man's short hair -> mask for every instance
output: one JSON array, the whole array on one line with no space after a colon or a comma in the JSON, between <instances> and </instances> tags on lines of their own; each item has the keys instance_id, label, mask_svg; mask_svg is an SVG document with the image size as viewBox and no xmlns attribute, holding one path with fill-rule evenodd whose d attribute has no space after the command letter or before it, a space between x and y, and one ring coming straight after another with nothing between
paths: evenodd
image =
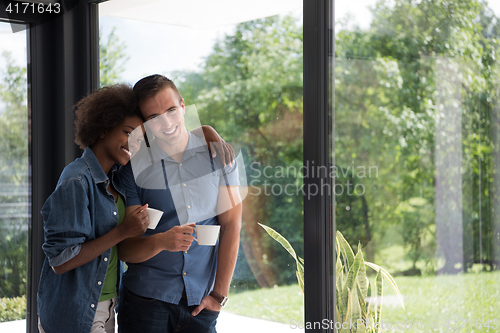
<instances>
[{"instance_id":1,"label":"man's short hair","mask_svg":"<svg viewBox=\"0 0 500 333\"><path fill-rule=\"evenodd\" d=\"M179 102L182 101L182 97L179 92L173 81L162 75L158 74L154 74L143 78L136 83L133 88L137 98L138 102L140 102L149 97L154 96L159 92L166 88L170 88L177 94L179 98Z\"/></svg>"},{"instance_id":2,"label":"man's short hair","mask_svg":"<svg viewBox=\"0 0 500 333\"><path fill-rule=\"evenodd\" d=\"M75 104L75 142L83 149L94 144L105 131L115 127L124 121L126 117L131 117L135 116L143 118L137 106L136 95L130 86L125 84L114 84L100 89L83 98Z\"/></svg>"}]
</instances>

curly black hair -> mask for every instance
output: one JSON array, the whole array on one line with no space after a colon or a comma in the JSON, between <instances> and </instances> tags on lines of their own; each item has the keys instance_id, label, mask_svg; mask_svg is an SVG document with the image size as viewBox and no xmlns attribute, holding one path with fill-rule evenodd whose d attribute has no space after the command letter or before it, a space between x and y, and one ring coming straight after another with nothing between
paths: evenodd
<instances>
[{"instance_id":1,"label":"curly black hair","mask_svg":"<svg viewBox=\"0 0 500 333\"><path fill-rule=\"evenodd\" d=\"M94 144L98 140L99 136L107 130L113 128L123 122L126 117L138 116L143 119L138 107L135 93L129 85L123 84L115 84L100 89L92 93L75 104L75 142L83 149Z\"/></svg>"}]
</instances>

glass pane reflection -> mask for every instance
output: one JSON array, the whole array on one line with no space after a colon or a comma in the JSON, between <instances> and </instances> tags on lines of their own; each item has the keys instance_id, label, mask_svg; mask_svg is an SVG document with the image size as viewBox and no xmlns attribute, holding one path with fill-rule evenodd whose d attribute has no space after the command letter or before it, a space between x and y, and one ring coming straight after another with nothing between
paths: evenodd
<instances>
[{"instance_id":1,"label":"glass pane reflection","mask_svg":"<svg viewBox=\"0 0 500 333\"><path fill-rule=\"evenodd\" d=\"M13 328L20 332L25 330L25 321L19 321L26 318L26 291L27 269L28 228L30 218L31 198L30 171L28 150L29 130L29 122L27 106L26 39L26 32L23 26L17 25L16 33L12 32L11 24L0 22L0 128L0 238L0 323L1 330Z\"/></svg>"},{"instance_id":2,"label":"glass pane reflection","mask_svg":"<svg viewBox=\"0 0 500 333\"><path fill-rule=\"evenodd\" d=\"M109 41L114 39L124 47L123 52L130 60L123 65L123 70L116 72L115 80L110 80L109 72L101 71L106 79L102 84L127 81L132 84L144 76L155 73L161 73L174 80L187 105L196 105L201 123L213 126L226 141L234 145L243 156L248 184L248 194L243 203L243 223L238 260L231 285L230 300L222 312L217 328L219 332L234 332L234 322L238 321L239 331L258 329L265 326L268 331L291 330L291 321L303 323L303 295L297 284L295 260L280 245L270 237L258 223L270 226L287 238L299 255L303 258L303 198L300 189L302 182L302 71L302 1L288 1L299 4L296 10L280 10L278 15L267 17L263 14L250 21L204 28L191 28L119 18L126 11L114 12L104 3L100 5L101 60L111 54ZM247 316L280 323L248 321ZM195 18L198 9L192 9Z\"/></svg>"},{"instance_id":3,"label":"glass pane reflection","mask_svg":"<svg viewBox=\"0 0 500 333\"><path fill-rule=\"evenodd\" d=\"M497 330L500 324L497 306L500 295L500 246L500 222L497 211L500 184L498 180L499 72L497 57L500 26L498 15L485 3L477 1L417 1L397 0L372 2L371 23L360 28L361 16L337 17L335 84L335 157L338 170L336 184L351 184L351 194L336 192L336 226L355 250L361 245L365 259L383 267L394 277L404 299L405 309L401 307L393 290L385 280L383 296L368 299L368 306L382 306L381 324L386 331L484 332ZM374 282L375 272L368 270L370 280Z\"/></svg>"}]
</instances>

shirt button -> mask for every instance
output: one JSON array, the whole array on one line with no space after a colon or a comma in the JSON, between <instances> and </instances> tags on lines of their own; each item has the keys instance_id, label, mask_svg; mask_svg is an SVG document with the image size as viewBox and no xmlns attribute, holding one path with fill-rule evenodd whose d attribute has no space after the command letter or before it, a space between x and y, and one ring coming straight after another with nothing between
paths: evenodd
<instances>
[{"instance_id":1,"label":"shirt button","mask_svg":"<svg viewBox=\"0 0 500 333\"><path fill-rule=\"evenodd\" d=\"M113 212L113 215L117 215L117 212Z\"/></svg>"},{"instance_id":2,"label":"shirt button","mask_svg":"<svg viewBox=\"0 0 500 333\"><path fill-rule=\"evenodd\" d=\"M99 280L97 284L100 285L103 283L100 281Z\"/></svg>"},{"instance_id":3,"label":"shirt button","mask_svg":"<svg viewBox=\"0 0 500 333\"><path fill-rule=\"evenodd\" d=\"M185 272L183 274L185 277L187 273Z\"/></svg>"},{"instance_id":4,"label":"shirt button","mask_svg":"<svg viewBox=\"0 0 500 333\"><path fill-rule=\"evenodd\" d=\"M105 256L104 261L108 261L108 258L106 257Z\"/></svg>"},{"instance_id":5,"label":"shirt button","mask_svg":"<svg viewBox=\"0 0 500 333\"><path fill-rule=\"evenodd\" d=\"M186 207L189 209L192 207L189 205Z\"/></svg>"},{"instance_id":6,"label":"shirt button","mask_svg":"<svg viewBox=\"0 0 500 333\"><path fill-rule=\"evenodd\" d=\"M187 252L189 251L185 251L185 254L189 253Z\"/></svg>"},{"instance_id":7,"label":"shirt button","mask_svg":"<svg viewBox=\"0 0 500 333\"><path fill-rule=\"evenodd\" d=\"M182 185L185 187L188 185L184 184Z\"/></svg>"},{"instance_id":8,"label":"shirt button","mask_svg":"<svg viewBox=\"0 0 500 333\"><path fill-rule=\"evenodd\" d=\"M180 163L180 166L182 166L182 163Z\"/></svg>"},{"instance_id":9,"label":"shirt button","mask_svg":"<svg viewBox=\"0 0 500 333\"><path fill-rule=\"evenodd\" d=\"M91 304L91 308L94 308L96 306L93 304Z\"/></svg>"}]
</instances>

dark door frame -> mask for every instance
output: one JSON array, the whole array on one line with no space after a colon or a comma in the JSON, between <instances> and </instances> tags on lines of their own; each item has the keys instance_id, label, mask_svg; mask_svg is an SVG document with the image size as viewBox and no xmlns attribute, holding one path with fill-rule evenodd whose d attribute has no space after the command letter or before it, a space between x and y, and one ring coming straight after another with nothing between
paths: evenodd
<instances>
[{"instance_id":1,"label":"dark door frame","mask_svg":"<svg viewBox=\"0 0 500 333\"><path fill-rule=\"evenodd\" d=\"M303 136L304 166L312 167L316 170L329 170L334 164L333 158L334 144L332 132L333 124L333 95L334 33L334 4L332 0L303 0L304 16L303 39L304 65L304 102L303 106L304 128ZM325 173L314 172L315 177L304 178L304 187L306 194L304 198L304 238L305 280L305 324L314 327L307 332L333 332L335 320L335 240L334 201L332 195L332 181L329 171Z\"/></svg>"}]
</instances>

